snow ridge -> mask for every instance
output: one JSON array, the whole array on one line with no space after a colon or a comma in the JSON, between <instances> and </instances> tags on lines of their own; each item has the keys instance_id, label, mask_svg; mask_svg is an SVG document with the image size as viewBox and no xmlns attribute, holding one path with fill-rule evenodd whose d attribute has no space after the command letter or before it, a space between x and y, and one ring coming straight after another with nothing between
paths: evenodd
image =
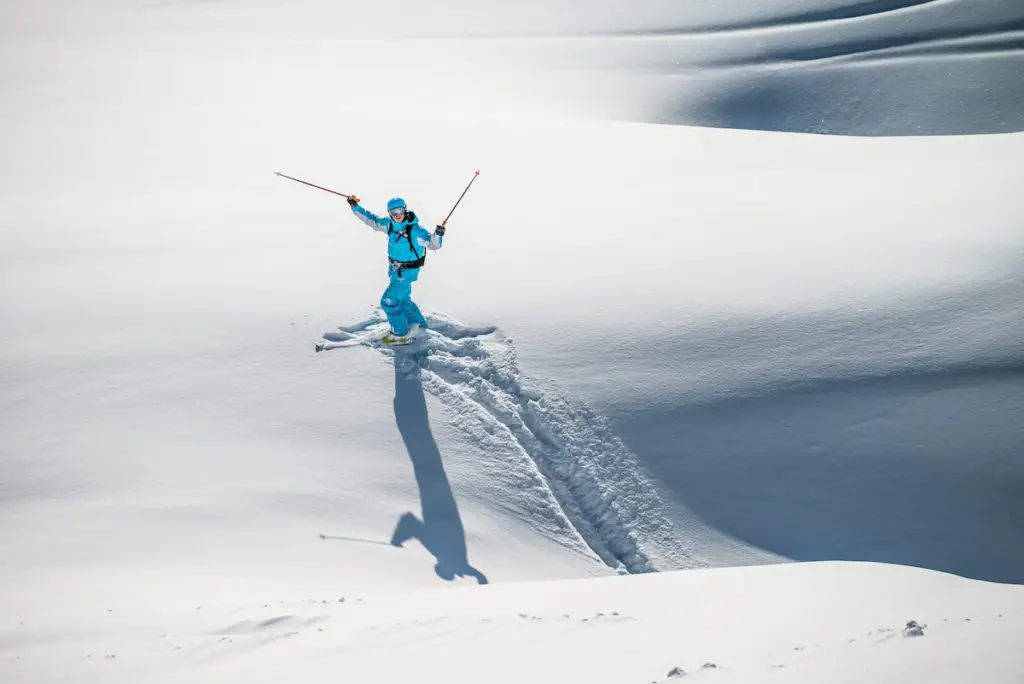
<instances>
[{"instance_id":1,"label":"snow ridge","mask_svg":"<svg viewBox=\"0 0 1024 684\"><path fill-rule=\"evenodd\" d=\"M423 388L451 408L461 422L472 419L482 424L484 435L500 437L528 459L545 484L569 526L604 563L620 572L638 573L659 570L653 550L667 548L679 539L663 512L664 506L652 485L640 473L635 455L610 431L603 419L585 404L548 383L529 387L519 370L514 342L495 327L468 328L445 316L436 314L428 316L430 329L423 331L412 346L393 348L372 344L395 361L396 371L407 375L419 373ZM483 452L489 448L478 438Z\"/></svg>"}]
</instances>

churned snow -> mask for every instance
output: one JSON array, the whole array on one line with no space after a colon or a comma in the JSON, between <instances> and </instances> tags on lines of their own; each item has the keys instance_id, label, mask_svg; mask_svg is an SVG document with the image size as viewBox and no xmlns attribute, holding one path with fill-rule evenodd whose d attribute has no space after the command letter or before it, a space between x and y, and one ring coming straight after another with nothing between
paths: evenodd
<instances>
[{"instance_id":1,"label":"churned snow","mask_svg":"<svg viewBox=\"0 0 1024 684\"><path fill-rule=\"evenodd\" d=\"M662 682L693 678L730 682L1024 681L1024 631L1024 228L1016 197L1024 183L1023 11L1015 2L799 0L767 3L511 3L145 2L13 2L0 9L3 147L0 196L0 675L3 682L354 681L409 682ZM273 176L276 170L360 196L373 212L400 194L428 226L442 220L475 170L482 170L413 290L432 326L408 349L353 343L343 328L379 329L386 266L381 236L360 225L342 199Z\"/></svg>"}]
</instances>

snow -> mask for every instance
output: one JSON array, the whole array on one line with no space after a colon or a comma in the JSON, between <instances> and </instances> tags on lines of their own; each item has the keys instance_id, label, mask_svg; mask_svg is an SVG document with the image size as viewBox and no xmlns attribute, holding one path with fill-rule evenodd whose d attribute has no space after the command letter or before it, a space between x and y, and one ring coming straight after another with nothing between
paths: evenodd
<instances>
[{"instance_id":1,"label":"snow","mask_svg":"<svg viewBox=\"0 0 1024 684\"><path fill-rule=\"evenodd\" d=\"M274 681L659 682L691 677L730 681L1022 681L1024 628L1024 314L1024 234L1015 197L1024 183L1018 3L796 1L765 3L520 3L153 2L33 3L16 0L0 9L3 148L0 192L0 678L5 682ZM450 222L444 249L431 257L414 291L435 328L408 350L355 346L314 353L312 342L369 316L385 283L381 237L359 226L342 200L272 175L276 170L360 196L373 211L400 193L428 225L443 218L476 169L483 172Z\"/></svg>"},{"instance_id":2,"label":"snow","mask_svg":"<svg viewBox=\"0 0 1024 684\"><path fill-rule=\"evenodd\" d=\"M1020 681L1024 667L1016 652L1020 645L1024 599L1019 591L918 569L870 564L818 563L649 574L629 577L504 584L371 597L350 593L306 594L267 603L188 606L160 615L105 613L90 615L90 629L70 638L59 629L45 640L11 640L21 659L6 664L13 677L36 680L39 660L49 659L52 678L168 682L277 681L284 675L299 681L327 681L338 678L402 682L434 681L511 683L525 681L664 682L676 668L699 681L896 682L911 676L926 681ZM903 636L911 620L922 627L921 637Z\"/></svg>"}]
</instances>

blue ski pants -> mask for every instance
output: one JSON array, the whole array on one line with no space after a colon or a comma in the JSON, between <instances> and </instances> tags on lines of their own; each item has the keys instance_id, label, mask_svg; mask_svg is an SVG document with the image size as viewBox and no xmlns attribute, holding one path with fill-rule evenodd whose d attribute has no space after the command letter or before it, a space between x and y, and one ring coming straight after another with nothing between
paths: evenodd
<instances>
[{"instance_id":1,"label":"blue ski pants","mask_svg":"<svg viewBox=\"0 0 1024 684\"><path fill-rule=\"evenodd\" d=\"M380 304L388 319L392 330L399 335L406 335L409 331L411 325L416 324L424 328L428 327L426 321L417 305L411 299L412 285L418 278L420 268L406 269L398 269L393 266L389 266L389 285L382 295Z\"/></svg>"}]
</instances>

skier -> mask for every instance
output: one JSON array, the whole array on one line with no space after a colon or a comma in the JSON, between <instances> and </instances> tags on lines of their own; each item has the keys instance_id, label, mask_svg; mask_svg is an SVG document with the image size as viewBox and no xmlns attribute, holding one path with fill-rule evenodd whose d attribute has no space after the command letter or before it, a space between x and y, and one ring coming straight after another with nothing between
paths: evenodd
<instances>
[{"instance_id":1,"label":"skier","mask_svg":"<svg viewBox=\"0 0 1024 684\"><path fill-rule=\"evenodd\" d=\"M347 199L355 216L375 230L388 234L389 285L384 292L380 302L390 324L390 331L381 339L384 344L407 344L414 337L416 328L427 328L427 323L418 307L411 299L412 284L418 279L420 269L425 263L426 249L437 250L442 246L445 227L439 224L432 234L421 226L415 214L409 210L405 201L398 197L390 199L387 204L388 216L379 217L360 206L358 198L353 196Z\"/></svg>"}]
</instances>

